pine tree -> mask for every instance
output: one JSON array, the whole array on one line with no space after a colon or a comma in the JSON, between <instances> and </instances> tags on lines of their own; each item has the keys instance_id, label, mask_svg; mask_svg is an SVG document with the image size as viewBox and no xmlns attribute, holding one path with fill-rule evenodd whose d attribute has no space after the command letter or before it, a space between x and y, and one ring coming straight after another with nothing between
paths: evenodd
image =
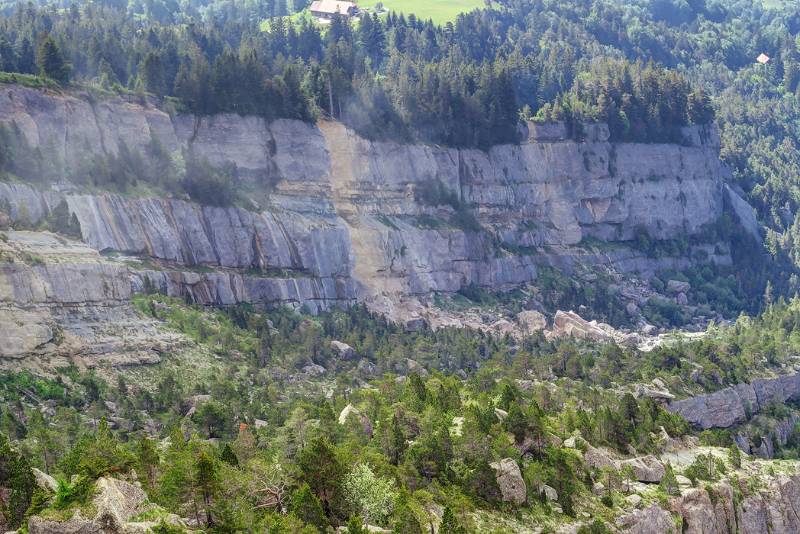
<instances>
[{"instance_id":1,"label":"pine tree","mask_svg":"<svg viewBox=\"0 0 800 534\"><path fill-rule=\"evenodd\" d=\"M774 302L773 288L771 280L767 280L763 298L763 304L765 309L769 309Z\"/></svg>"},{"instance_id":2,"label":"pine tree","mask_svg":"<svg viewBox=\"0 0 800 534\"><path fill-rule=\"evenodd\" d=\"M238 458L228 442L223 447L220 457L222 461L234 467L239 466L239 462Z\"/></svg>"},{"instance_id":3,"label":"pine tree","mask_svg":"<svg viewBox=\"0 0 800 534\"><path fill-rule=\"evenodd\" d=\"M340 497L340 485L345 472L345 467L341 462L333 445L325 437L317 437L306 447L301 451L298 460L302 478L321 501L327 515L331 516L334 508Z\"/></svg>"},{"instance_id":4,"label":"pine tree","mask_svg":"<svg viewBox=\"0 0 800 534\"><path fill-rule=\"evenodd\" d=\"M139 440L137 449L137 466L141 473L143 473L149 486L152 486L155 480L156 470L159 464L160 460L159 454L154 441L145 437Z\"/></svg>"},{"instance_id":5,"label":"pine tree","mask_svg":"<svg viewBox=\"0 0 800 534\"><path fill-rule=\"evenodd\" d=\"M368 534L369 531L363 526L363 521L360 516L354 515L348 521L345 533L348 534Z\"/></svg>"},{"instance_id":6,"label":"pine tree","mask_svg":"<svg viewBox=\"0 0 800 534\"><path fill-rule=\"evenodd\" d=\"M4 35L0 35L0 70L8 72L14 72L18 70L18 58L14 49Z\"/></svg>"},{"instance_id":7,"label":"pine tree","mask_svg":"<svg viewBox=\"0 0 800 534\"><path fill-rule=\"evenodd\" d=\"M163 97L166 91L166 85L164 67L160 55L153 52L149 52L143 61L139 71L140 82L144 90L159 97Z\"/></svg>"},{"instance_id":8,"label":"pine tree","mask_svg":"<svg viewBox=\"0 0 800 534\"><path fill-rule=\"evenodd\" d=\"M19 52L18 56L17 65L19 72L27 74L33 74L37 72L35 50L30 41L26 36L18 45Z\"/></svg>"},{"instance_id":9,"label":"pine tree","mask_svg":"<svg viewBox=\"0 0 800 534\"><path fill-rule=\"evenodd\" d=\"M321 502L311 489L307 483L301 486L292 496L290 503L290 511L297 517L306 523L315 526L320 532L324 532L328 529L329 524L322 506Z\"/></svg>"},{"instance_id":10,"label":"pine tree","mask_svg":"<svg viewBox=\"0 0 800 534\"><path fill-rule=\"evenodd\" d=\"M40 46L37 61L40 75L54 80L62 84L68 83L69 79L69 69L65 62L61 52L59 48L52 37L48 36L42 42Z\"/></svg>"},{"instance_id":11,"label":"pine tree","mask_svg":"<svg viewBox=\"0 0 800 534\"><path fill-rule=\"evenodd\" d=\"M458 521L451 508L448 505L444 510L441 523L439 529L439 534L465 534L465 530Z\"/></svg>"},{"instance_id":12,"label":"pine tree","mask_svg":"<svg viewBox=\"0 0 800 534\"><path fill-rule=\"evenodd\" d=\"M392 421L389 438L390 442L389 446L390 452L389 456L392 464L394 465L398 465L406 448L406 440L401 426L399 414L395 413L392 418Z\"/></svg>"},{"instance_id":13,"label":"pine tree","mask_svg":"<svg viewBox=\"0 0 800 534\"><path fill-rule=\"evenodd\" d=\"M20 526L31 501L36 484L34 476L28 461L21 455L12 449L8 439L0 433L0 487L10 489L10 494L0 514L4 514L10 528L16 528Z\"/></svg>"},{"instance_id":14,"label":"pine tree","mask_svg":"<svg viewBox=\"0 0 800 534\"><path fill-rule=\"evenodd\" d=\"M729 459L734 468L738 469L742 467L742 456L741 451L738 446L734 442L729 448Z\"/></svg>"},{"instance_id":15,"label":"pine tree","mask_svg":"<svg viewBox=\"0 0 800 534\"><path fill-rule=\"evenodd\" d=\"M201 498L206 517L206 526L214 526L214 521L212 511L213 500L219 489L219 482L218 467L214 458L207 452L203 450L196 456L194 483L198 493Z\"/></svg>"},{"instance_id":16,"label":"pine tree","mask_svg":"<svg viewBox=\"0 0 800 534\"><path fill-rule=\"evenodd\" d=\"M506 430L514 435L515 441L518 443L522 443L527 435L528 429L528 420L517 402L514 400L509 408L508 414L503 423Z\"/></svg>"},{"instance_id":17,"label":"pine tree","mask_svg":"<svg viewBox=\"0 0 800 534\"><path fill-rule=\"evenodd\" d=\"M677 479L672 467L668 462L666 466L665 474L660 483L659 486L663 491L669 495L679 495L679 487Z\"/></svg>"}]
</instances>

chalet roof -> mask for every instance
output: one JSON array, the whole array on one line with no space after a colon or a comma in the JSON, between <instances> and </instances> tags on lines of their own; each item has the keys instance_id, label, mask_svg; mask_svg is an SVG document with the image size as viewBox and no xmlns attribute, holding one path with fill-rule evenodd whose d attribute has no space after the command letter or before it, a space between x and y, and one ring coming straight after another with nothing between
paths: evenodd
<instances>
[{"instance_id":1,"label":"chalet roof","mask_svg":"<svg viewBox=\"0 0 800 534\"><path fill-rule=\"evenodd\" d=\"M760 54L756 60L758 63L765 64L770 61L770 57L763 53L761 54Z\"/></svg>"},{"instance_id":2,"label":"chalet roof","mask_svg":"<svg viewBox=\"0 0 800 534\"><path fill-rule=\"evenodd\" d=\"M344 14L348 14L351 9L357 8L356 3L350 1L336 0L316 0L311 4L310 11L324 13L333 14L337 13Z\"/></svg>"}]
</instances>

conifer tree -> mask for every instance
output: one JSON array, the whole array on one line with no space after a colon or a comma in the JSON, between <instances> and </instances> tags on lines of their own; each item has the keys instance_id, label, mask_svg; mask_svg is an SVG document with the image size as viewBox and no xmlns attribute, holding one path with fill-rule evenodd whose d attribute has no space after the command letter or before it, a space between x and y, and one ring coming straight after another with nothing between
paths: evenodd
<instances>
[{"instance_id":1,"label":"conifer tree","mask_svg":"<svg viewBox=\"0 0 800 534\"><path fill-rule=\"evenodd\" d=\"M54 80L62 84L68 83L69 79L69 69L65 62L61 52L59 48L52 37L48 36L42 42L40 46L37 61L40 75Z\"/></svg>"}]
</instances>

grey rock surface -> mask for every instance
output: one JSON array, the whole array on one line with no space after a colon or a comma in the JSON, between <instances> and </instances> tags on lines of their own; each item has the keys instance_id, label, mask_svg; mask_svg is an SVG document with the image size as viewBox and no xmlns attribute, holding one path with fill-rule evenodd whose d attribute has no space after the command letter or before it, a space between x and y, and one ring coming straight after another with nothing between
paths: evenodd
<instances>
[{"instance_id":1,"label":"grey rock surface","mask_svg":"<svg viewBox=\"0 0 800 534\"><path fill-rule=\"evenodd\" d=\"M12 220L40 221L63 199L78 218L84 241L95 249L140 254L181 265L270 270L289 269L327 280L355 279L345 300L385 294L419 294L434 291L454 291L469 283L494 287L529 282L537 276L536 261L527 255L493 253L489 239L446 223L435 228L419 225L419 216L448 220L447 207L426 205L414 195L419 185L435 179L473 209L478 221L506 247L573 246L589 236L609 241L626 241L642 228L657 239L695 233L723 213L723 185L730 172L719 161L714 134L687 129L685 145L611 144L605 125L587 125L583 143L568 141L563 125L528 125L529 139L520 145L495 146L487 151L367 141L333 121L315 125L289 120L265 121L260 118L225 114L207 117L171 116L149 104L117 98L94 102L75 94L51 94L12 85L0 88L0 122L14 123L32 146L39 148L67 178L92 156L117 153L122 142L136 151L156 139L170 152L191 147L215 165L234 163L243 181L253 182L264 176L276 184L269 206L257 213L231 208L200 207L177 199L132 199L109 195L98 196L40 193L24 186L0 184L0 197L9 203ZM648 267L642 256L627 259L597 258L600 262L615 262L623 270Z\"/></svg>"},{"instance_id":2,"label":"grey rock surface","mask_svg":"<svg viewBox=\"0 0 800 534\"><path fill-rule=\"evenodd\" d=\"M424 323L421 314L409 315L400 302L425 299L433 292L453 293L470 284L497 290L534 282L542 265L570 273L579 265L604 265L615 271L648 273L686 267L702 254L654 258L625 245L644 229L654 240L695 236L724 212L724 184L731 172L720 162L714 132L687 129L683 145L610 143L606 125L587 125L583 142L568 140L563 125L528 125L526 142L480 150L365 140L337 122L308 123L224 114L206 117L167 114L150 103L118 97L97 101L78 93L52 93L11 85L0 87L0 123L14 124L30 145L39 149L49 164L42 172L59 185L42 191L28 185L0 183L0 209L16 229L45 225L56 208L65 209L77 221L82 242L109 261L62 261L28 265L0 264L0 302L15 302L14 314L28 313L33 305L45 309L43 317L23 317L29 329L4 328L0 360L46 351L53 339L51 316L87 306L125 308L132 294L150 289L206 305L223 306L246 303L262 306L287 305L316 312L361 302L415 328ZM155 140L171 153L189 149L203 154L212 165L235 164L242 189L263 191L266 199L248 209L201 206L181 198L138 198L109 194L83 194L65 181L83 172L92 158L117 154L122 145L140 152ZM420 191L433 180L454 195L481 227L480 233L453 220L453 207L427 202ZM697 244L711 263L731 264L726 243ZM110 261L112 255L132 255L146 261ZM542 321L526 316L525 327L536 331ZM609 246L584 246L589 237Z\"/></svg>"},{"instance_id":3,"label":"grey rock surface","mask_svg":"<svg viewBox=\"0 0 800 534\"><path fill-rule=\"evenodd\" d=\"M495 471L496 480L501 492L502 498L504 502L509 502L519 506L525 504L527 497L526 485L517 462L510 458L506 458L490 464Z\"/></svg>"},{"instance_id":4,"label":"grey rock surface","mask_svg":"<svg viewBox=\"0 0 800 534\"><path fill-rule=\"evenodd\" d=\"M638 510L626 516L621 517L617 522L617 526L624 532L628 534L677 534L677 530L672 515L667 511L654 504L641 510Z\"/></svg>"},{"instance_id":5,"label":"grey rock surface","mask_svg":"<svg viewBox=\"0 0 800 534\"><path fill-rule=\"evenodd\" d=\"M745 421L772 402L783 402L800 398L800 373L776 378L755 379L751 384L739 384L713 393L676 401L670 403L667 409L682 416L689 422L702 429L717 428L727 428Z\"/></svg>"}]
</instances>

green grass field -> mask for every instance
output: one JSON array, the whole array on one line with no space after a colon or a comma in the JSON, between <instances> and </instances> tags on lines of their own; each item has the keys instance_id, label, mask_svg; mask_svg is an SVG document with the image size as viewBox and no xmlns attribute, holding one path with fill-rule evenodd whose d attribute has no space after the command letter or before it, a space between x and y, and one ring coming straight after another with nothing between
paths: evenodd
<instances>
[{"instance_id":1,"label":"green grass field","mask_svg":"<svg viewBox=\"0 0 800 534\"><path fill-rule=\"evenodd\" d=\"M430 19L439 24L455 20L458 14L471 11L485 6L485 0L364 0L360 0L356 3L362 8L369 9L374 8L378 3L382 3L385 9L408 15L412 13L425 20Z\"/></svg>"}]
</instances>

